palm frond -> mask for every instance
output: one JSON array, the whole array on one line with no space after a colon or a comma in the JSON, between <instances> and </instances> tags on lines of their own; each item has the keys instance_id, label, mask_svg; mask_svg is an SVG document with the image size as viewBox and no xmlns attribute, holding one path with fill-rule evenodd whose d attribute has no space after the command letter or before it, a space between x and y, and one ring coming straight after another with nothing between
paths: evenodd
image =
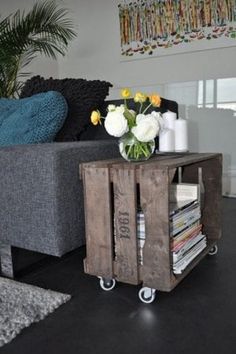
<instances>
[{"instance_id":1,"label":"palm frond","mask_svg":"<svg viewBox=\"0 0 236 354\"><path fill-rule=\"evenodd\" d=\"M17 83L17 78L22 68L28 65L35 57L37 53L39 53L55 59L57 54L65 55L69 43L76 35L72 21L68 17L68 10L61 8L53 1L45 1L43 2L37 2L27 14L18 10L13 14L3 19L0 23L0 96L3 96L3 92L5 87L5 95L9 95L9 87L17 91L20 87ZM6 89L5 79L9 81L8 89ZM16 83L13 85L13 80Z\"/></svg>"}]
</instances>

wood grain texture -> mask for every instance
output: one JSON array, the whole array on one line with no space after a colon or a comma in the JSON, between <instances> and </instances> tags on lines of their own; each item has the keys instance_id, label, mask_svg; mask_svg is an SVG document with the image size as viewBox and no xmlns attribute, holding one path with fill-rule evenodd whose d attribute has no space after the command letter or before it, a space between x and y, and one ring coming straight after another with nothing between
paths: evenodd
<instances>
[{"instance_id":1,"label":"wood grain texture","mask_svg":"<svg viewBox=\"0 0 236 354\"><path fill-rule=\"evenodd\" d=\"M158 155L145 162L131 164L117 159L83 164L82 168L84 183L86 218L87 259L85 263L85 271L90 274L111 278L116 277L119 281L136 284L143 280L143 285L163 291L170 291L190 272L209 251L221 235L221 210L222 168L222 155L210 153L190 154L167 156L166 158ZM170 247L169 202L170 185L177 176L177 171L180 167L182 172L182 182L191 183L199 183L198 172L201 167L205 194L205 203L202 212L202 219L205 232L208 238L208 246L187 268L181 276L174 276L172 269L172 255ZM138 199L137 186L139 184L140 204L144 213L146 238L143 253L143 266L138 265L137 228L137 203ZM115 233L116 247L115 245L116 257L114 261L113 224Z\"/></svg>"},{"instance_id":2,"label":"wood grain texture","mask_svg":"<svg viewBox=\"0 0 236 354\"><path fill-rule=\"evenodd\" d=\"M219 154L211 159L190 165L184 167L183 177L183 181L187 181L191 183L198 183L198 169L201 168L202 170L202 177L204 188L204 205L202 211L202 215L203 231L207 236L208 239L218 239L221 237L222 229L222 156L223 155Z\"/></svg>"},{"instance_id":3,"label":"wood grain texture","mask_svg":"<svg viewBox=\"0 0 236 354\"><path fill-rule=\"evenodd\" d=\"M123 165L117 165L112 169L114 198L114 224L116 264L116 272L117 280L133 284L139 284L138 269L138 260L137 237L137 186L135 176L135 170L134 165L131 165L129 169L121 167Z\"/></svg>"},{"instance_id":4,"label":"wood grain texture","mask_svg":"<svg viewBox=\"0 0 236 354\"><path fill-rule=\"evenodd\" d=\"M176 154L165 156L167 157L162 159L157 155L152 158L152 159L148 160L146 164L146 168L152 168L158 164L158 167L162 167L164 168L166 167L173 168L190 164L195 163L213 158L214 158L220 155L221 154L215 153L188 153L186 154Z\"/></svg>"},{"instance_id":5,"label":"wood grain texture","mask_svg":"<svg viewBox=\"0 0 236 354\"><path fill-rule=\"evenodd\" d=\"M145 222L146 238L143 253L143 285L160 290L169 291L171 279L170 264L170 248L169 225L169 180L168 169L147 169L143 167L140 174L140 197L141 205L145 218Z\"/></svg>"},{"instance_id":6,"label":"wood grain texture","mask_svg":"<svg viewBox=\"0 0 236 354\"><path fill-rule=\"evenodd\" d=\"M112 222L113 218L112 213L111 190L111 186L109 174L109 169L106 167L99 168L86 166L83 170L84 196L85 214L86 242L86 256L87 254L85 271L90 274L110 278L114 278L113 269L113 233Z\"/></svg>"}]
</instances>

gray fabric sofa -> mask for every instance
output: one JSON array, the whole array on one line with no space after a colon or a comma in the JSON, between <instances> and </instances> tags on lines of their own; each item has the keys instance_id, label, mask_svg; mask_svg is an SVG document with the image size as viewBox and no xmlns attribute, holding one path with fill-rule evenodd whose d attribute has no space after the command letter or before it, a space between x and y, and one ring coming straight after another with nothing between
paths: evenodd
<instances>
[{"instance_id":1,"label":"gray fabric sofa","mask_svg":"<svg viewBox=\"0 0 236 354\"><path fill-rule=\"evenodd\" d=\"M68 128L65 133L62 129L57 138L57 142L40 144L0 147L0 250L1 274L6 276L13 277L13 268L11 252L11 247L13 246L54 256L61 256L85 243L84 226L83 192L82 183L79 176L79 166L81 162L105 159L119 156L118 145L116 139L111 139L102 126L92 126L89 121L89 111L98 108L105 114L107 105L111 103L119 104L124 102L118 101L108 101L97 107L97 102L91 102L89 93L84 94L86 81L71 79L61 80L45 80L39 77L35 77L30 80L23 91L22 97L50 89L59 90L67 99L70 110L70 121L66 123ZM96 97L103 91L105 96L110 84L102 83L94 81L92 89ZM161 111L172 110L178 112L178 106L175 102L162 99ZM84 96L80 96L77 104L77 94L71 89L72 85L82 87ZM75 119L83 110L84 127L77 127L79 119ZM61 143L64 135L66 141ZM69 139L81 141L67 141ZM52 87L56 82L56 88ZM85 100L86 106L82 105Z\"/></svg>"},{"instance_id":2,"label":"gray fabric sofa","mask_svg":"<svg viewBox=\"0 0 236 354\"><path fill-rule=\"evenodd\" d=\"M99 104L103 103L111 84L104 81L79 79L45 80L39 76L29 79L23 88L21 98L26 97L49 90L53 90L61 92L67 100L69 110L66 122L56 138L56 142L39 144L35 144L0 147L0 252L1 274L7 276L13 277L13 266L11 252L11 246L55 256L60 256L84 244L84 218L82 182L79 177L79 166L81 162L111 158L119 156L117 142L111 139L100 129L97 134L80 140L80 134L90 128L90 114L93 109L99 108Z\"/></svg>"},{"instance_id":3,"label":"gray fabric sofa","mask_svg":"<svg viewBox=\"0 0 236 354\"><path fill-rule=\"evenodd\" d=\"M80 162L109 158L118 156L118 148L116 142L111 140L89 141L14 146L0 149L0 191L1 195L0 220L0 254L2 267L1 271L3 275L13 276L11 253L11 246L14 246L56 256L60 256L84 244L84 222L82 182L79 177L79 166Z\"/></svg>"}]
</instances>

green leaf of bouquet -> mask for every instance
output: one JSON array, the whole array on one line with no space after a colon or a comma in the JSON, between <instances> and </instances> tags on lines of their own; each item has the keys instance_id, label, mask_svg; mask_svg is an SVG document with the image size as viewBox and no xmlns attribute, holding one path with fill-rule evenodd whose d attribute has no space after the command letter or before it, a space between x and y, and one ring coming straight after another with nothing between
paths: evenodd
<instances>
[{"instance_id":1,"label":"green leaf of bouquet","mask_svg":"<svg viewBox=\"0 0 236 354\"><path fill-rule=\"evenodd\" d=\"M136 114L131 112L126 108L125 107L124 116L127 120L128 122L129 128L133 128L131 127L135 126L135 118Z\"/></svg>"}]
</instances>

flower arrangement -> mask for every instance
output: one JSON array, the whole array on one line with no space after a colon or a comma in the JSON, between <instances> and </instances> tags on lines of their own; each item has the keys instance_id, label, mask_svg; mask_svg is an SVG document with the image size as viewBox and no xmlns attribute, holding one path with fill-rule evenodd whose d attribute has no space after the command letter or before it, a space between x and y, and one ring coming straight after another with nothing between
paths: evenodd
<instances>
[{"instance_id":1,"label":"flower arrangement","mask_svg":"<svg viewBox=\"0 0 236 354\"><path fill-rule=\"evenodd\" d=\"M102 117L99 111L93 111L91 115L91 121L94 125L101 124L101 119L104 119L104 126L107 132L112 136L120 138L119 141L119 149L122 156L129 161L146 160L151 156L155 148L155 142L154 140L158 135L160 127L161 115L159 112L153 111L147 114L147 110L151 107L160 107L161 99L158 94L147 95L141 92L137 92L133 97L134 102L139 104L138 113L128 107L127 99L132 98L132 92L126 88L121 90L121 95L125 103L119 106L112 105L108 105L108 112L106 117Z\"/></svg>"}]
</instances>

